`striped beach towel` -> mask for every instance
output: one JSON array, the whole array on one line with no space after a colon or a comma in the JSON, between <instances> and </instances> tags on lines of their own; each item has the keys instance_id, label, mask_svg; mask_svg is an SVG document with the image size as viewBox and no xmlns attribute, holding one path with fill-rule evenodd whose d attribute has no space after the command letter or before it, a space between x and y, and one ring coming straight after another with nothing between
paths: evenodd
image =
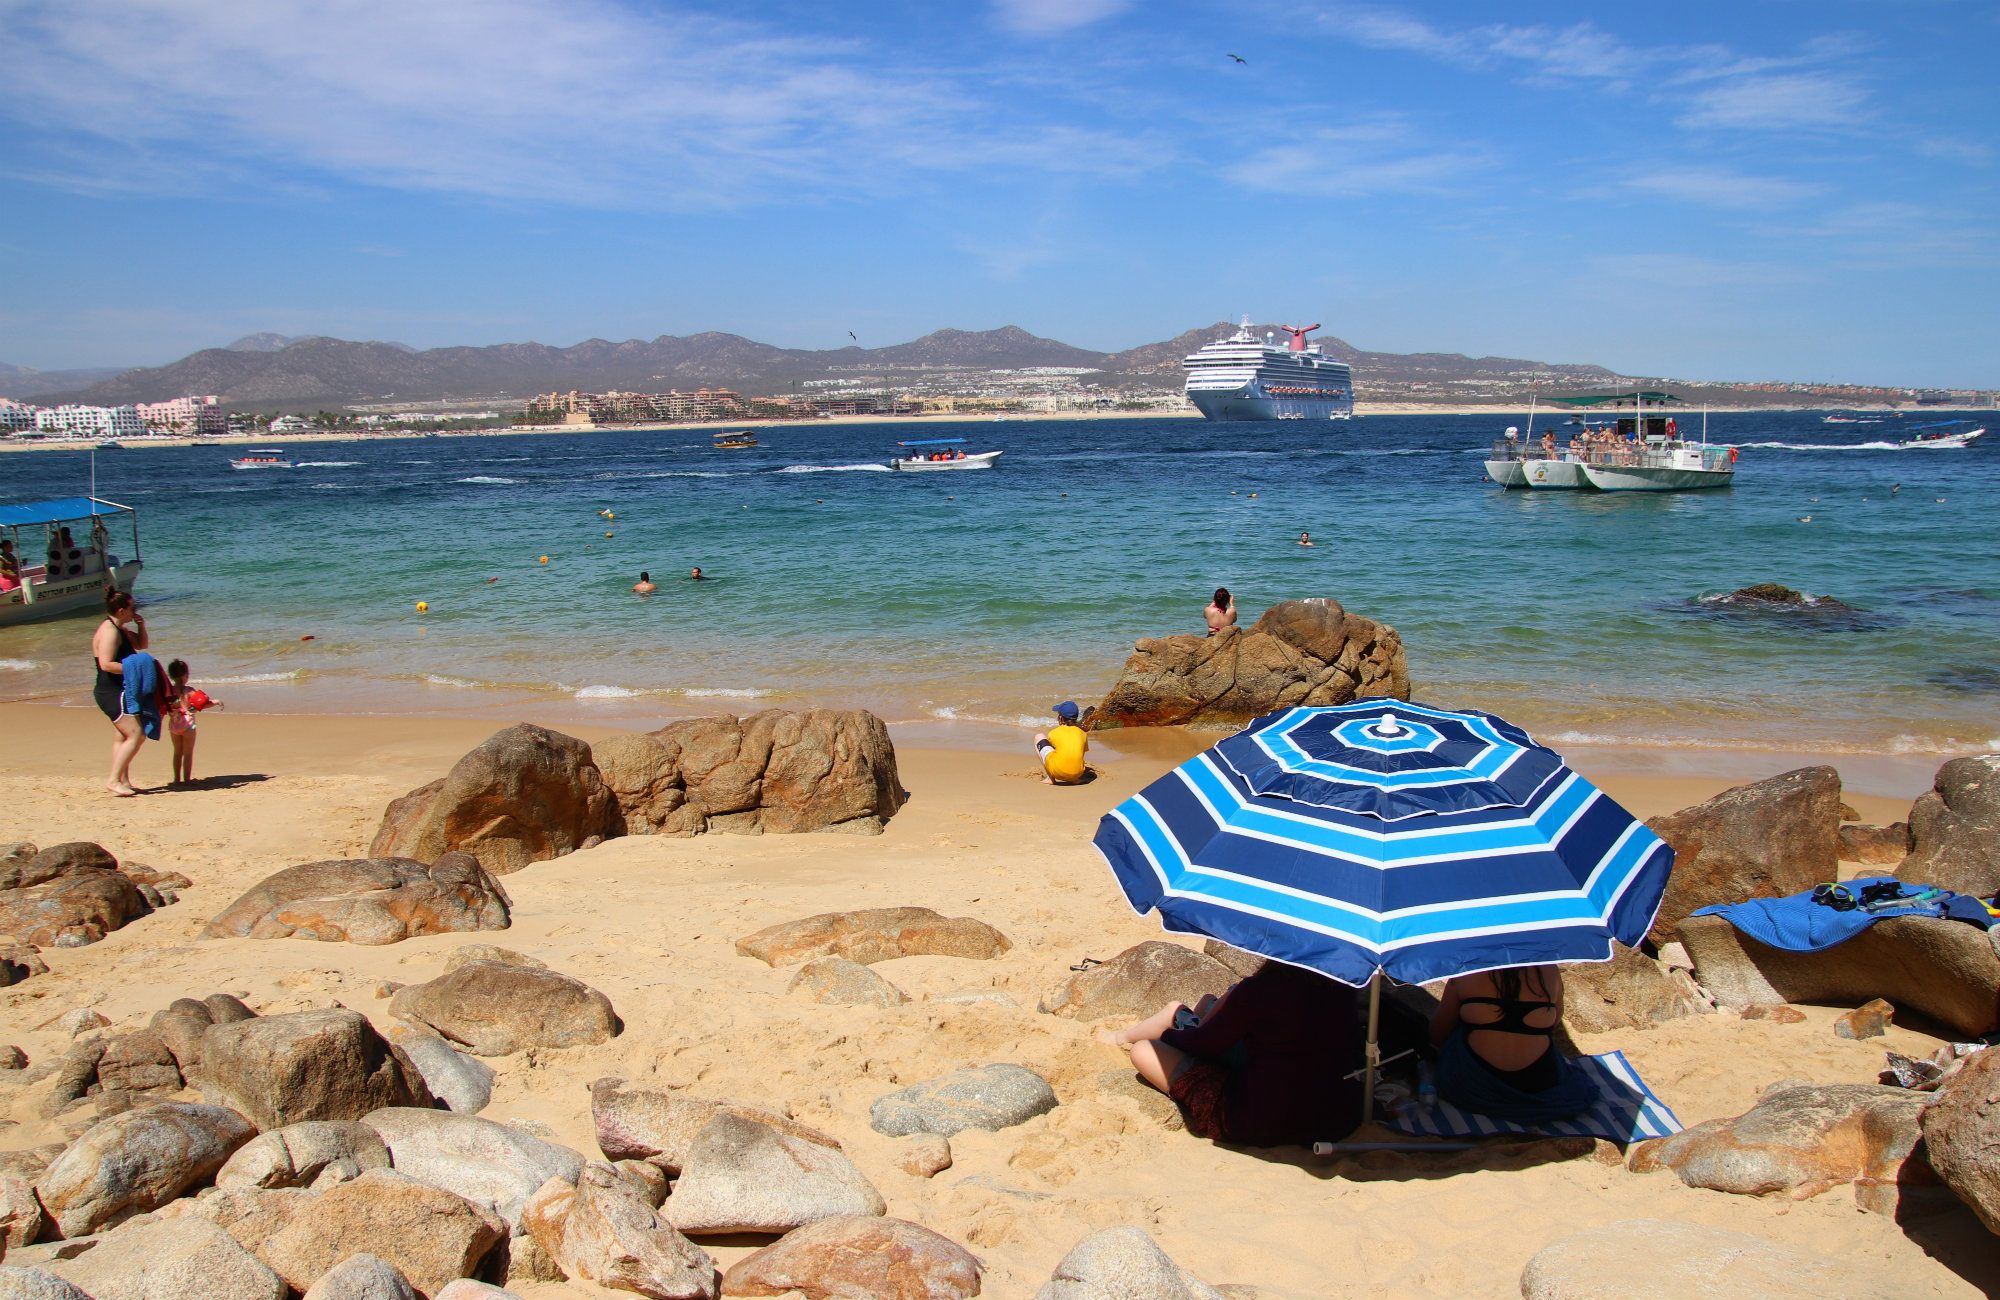
<instances>
[{"instance_id":1,"label":"striped beach towel","mask_svg":"<svg viewBox=\"0 0 2000 1300\"><path fill-rule=\"evenodd\" d=\"M1411 1135L1457 1138L1510 1135L1600 1137L1623 1145L1678 1133L1682 1127L1673 1112L1652 1093L1621 1052L1600 1055L1579 1057L1574 1064L1596 1082L1599 1101L1588 1110L1570 1119L1528 1126L1462 1110L1440 1098L1427 1109L1410 1108L1388 1121L1391 1127Z\"/></svg>"}]
</instances>

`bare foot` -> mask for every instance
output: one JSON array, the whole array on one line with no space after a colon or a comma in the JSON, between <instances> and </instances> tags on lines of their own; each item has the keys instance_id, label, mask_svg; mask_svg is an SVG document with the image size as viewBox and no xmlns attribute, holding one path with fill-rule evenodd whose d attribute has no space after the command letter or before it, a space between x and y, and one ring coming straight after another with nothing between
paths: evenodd
<instances>
[{"instance_id":1,"label":"bare foot","mask_svg":"<svg viewBox=\"0 0 2000 1300\"><path fill-rule=\"evenodd\" d=\"M137 792L135 788L129 785L107 782L106 787L109 792L118 797L134 797Z\"/></svg>"},{"instance_id":2,"label":"bare foot","mask_svg":"<svg viewBox=\"0 0 2000 1300\"><path fill-rule=\"evenodd\" d=\"M1103 1044L1124 1050L1130 1046L1118 1031L1106 1030L1098 1030L1095 1035L1096 1039Z\"/></svg>"},{"instance_id":3,"label":"bare foot","mask_svg":"<svg viewBox=\"0 0 2000 1300\"><path fill-rule=\"evenodd\" d=\"M1045 785L1052 785L1055 783L1046 775L1041 778L1041 783Z\"/></svg>"}]
</instances>

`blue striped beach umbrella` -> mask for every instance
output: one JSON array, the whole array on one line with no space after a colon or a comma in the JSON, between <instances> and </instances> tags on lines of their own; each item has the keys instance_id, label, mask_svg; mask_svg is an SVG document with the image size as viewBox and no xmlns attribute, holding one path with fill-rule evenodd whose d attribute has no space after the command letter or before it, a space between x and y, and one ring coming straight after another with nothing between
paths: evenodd
<instances>
[{"instance_id":1,"label":"blue striped beach umbrella","mask_svg":"<svg viewBox=\"0 0 2000 1300\"><path fill-rule=\"evenodd\" d=\"M1450 711L1402 701L1368 700L1340 706L1291 708L1265 716L1154 782L1104 816L1095 839L1135 911L1158 910L1165 929L1206 936L1373 991L1368 1047L1372 1063L1380 975L1410 984L1513 966L1609 960L1613 941L1636 946L1652 924L1674 859L1670 848L1639 821L1517 726L1476 710Z\"/></svg>"}]
</instances>

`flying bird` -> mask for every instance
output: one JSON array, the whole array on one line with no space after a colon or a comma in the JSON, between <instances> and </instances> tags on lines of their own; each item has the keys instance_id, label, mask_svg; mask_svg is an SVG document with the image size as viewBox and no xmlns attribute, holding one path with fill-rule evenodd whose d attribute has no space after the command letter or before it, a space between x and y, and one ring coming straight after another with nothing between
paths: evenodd
<instances>
[{"instance_id":1,"label":"flying bird","mask_svg":"<svg viewBox=\"0 0 2000 1300\"><path fill-rule=\"evenodd\" d=\"M847 331L851 341L854 341L858 346L858 339L852 330Z\"/></svg>"},{"instance_id":2,"label":"flying bird","mask_svg":"<svg viewBox=\"0 0 2000 1300\"><path fill-rule=\"evenodd\" d=\"M1243 65L1247 65L1247 60L1235 53L1229 53L1228 57L1233 60L1236 64Z\"/></svg>"}]
</instances>

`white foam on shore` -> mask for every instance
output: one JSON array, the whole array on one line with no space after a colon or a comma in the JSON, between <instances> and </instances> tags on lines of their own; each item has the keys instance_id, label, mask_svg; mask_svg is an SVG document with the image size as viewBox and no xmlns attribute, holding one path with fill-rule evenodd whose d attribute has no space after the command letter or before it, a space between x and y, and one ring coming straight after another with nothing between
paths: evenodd
<instances>
[{"instance_id":1,"label":"white foam on shore","mask_svg":"<svg viewBox=\"0 0 2000 1300\"><path fill-rule=\"evenodd\" d=\"M427 674L423 677L425 682L432 685L460 688L481 688L487 683L434 674Z\"/></svg>"},{"instance_id":2,"label":"white foam on shore","mask_svg":"<svg viewBox=\"0 0 2000 1300\"><path fill-rule=\"evenodd\" d=\"M783 467L774 472L780 473L795 473L799 474L845 472L891 472L887 465L879 463L858 463L853 464L830 466L794 465Z\"/></svg>"},{"instance_id":3,"label":"white foam on shore","mask_svg":"<svg viewBox=\"0 0 2000 1300\"><path fill-rule=\"evenodd\" d=\"M302 674L300 669L284 671L220 676L205 676L200 679L206 684L239 684L272 682L299 678Z\"/></svg>"},{"instance_id":4,"label":"white foam on shore","mask_svg":"<svg viewBox=\"0 0 2000 1300\"><path fill-rule=\"evenodd\" d=\"M653 692L605 684L595 684L576 689L572 692L575 699L607 699L636 698Z\"/></svg>"},{"instance_id":5,"label":"white foam on shore","mask_svg":"<svg viewBox=\"0 0 2000 1300\"><path fill-rule=\"evenodd\" d=\"M932 706L925 709L926 713L939 720L974 722L1029 728L1036 728L1051 725L1051 718L1038 715L991 715L965 711L955 706Z\"/></svg>"},{"instance_id":6,"label":"white foam on shore","mask_svg":"<svg viewBox=\"0 0 2000 1300\"><path fill-rule=\"evenodd\" d=\"M491 485L515 485L519 481L514 479L503 477L482 475L462 478L455 480L455 482L468 484Z\"/></svg>"},{"instance_id":7,"label":"white foam on shore","mask_svg":"<svg viewBox=\"0 0 2000 1300\"><path fill-rule=\"evenodd\" d=\"M758 688L686 688L673 693L693 698L760 698L769 696L775 693L770 690Z\"/></svg>"},{"instance_id":8,"label":"white foam on shore","mask_svg":"<svg viewBox=\"0 0 2000 1300\"><path fill-rule=\"evenodd\" d=\"M29 671L46 666L39 661L23 659L0 658L0 671Z\"/></svg>"},{"instance_id":9,"label":"white foam on shore","mask_svg":"<svg viewBox=\"0 0 2000 1300\"><path fill-rule=\"evenodd\" d=\"M621 473L610 473L592 476L599 479L619 479L629 477L635 477L644 479L657 478L717 478L737 476L735 472L719 471L655 471L632 475Z\"/></svg>"}]
</instances>

